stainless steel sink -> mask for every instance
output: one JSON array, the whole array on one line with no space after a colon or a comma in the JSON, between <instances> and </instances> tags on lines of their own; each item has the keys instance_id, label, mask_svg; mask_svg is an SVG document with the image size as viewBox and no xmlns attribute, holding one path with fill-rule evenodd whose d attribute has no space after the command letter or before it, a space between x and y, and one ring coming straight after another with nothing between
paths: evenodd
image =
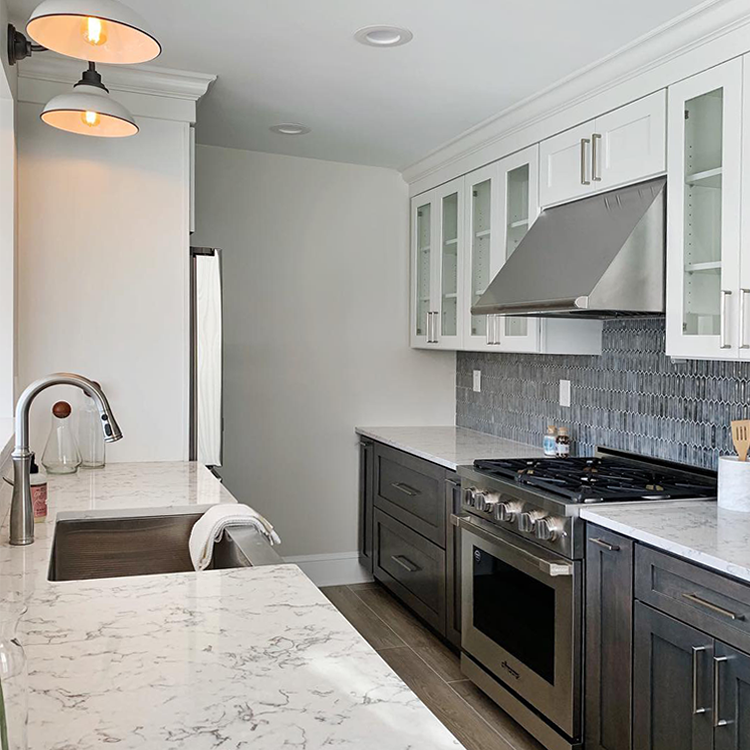
<instances>
[{"instance_id":1,"label":"stainless steel sink","mask_svg":"<svg viewBox=\"0 0 750 750\"><path fill-rule=\"evenodd\" d=\"M168 510L156 515L139 515L121 512L81 513L63 513L58 516L48 574L49 581L68 581L193 571L188 544L191 528L201 516L204 508L191 512ZM237 526L226 529L221 541L214 546L212 569L224 569L283 563L262 534L253 528Z\"/></svg>"}]
</instances>

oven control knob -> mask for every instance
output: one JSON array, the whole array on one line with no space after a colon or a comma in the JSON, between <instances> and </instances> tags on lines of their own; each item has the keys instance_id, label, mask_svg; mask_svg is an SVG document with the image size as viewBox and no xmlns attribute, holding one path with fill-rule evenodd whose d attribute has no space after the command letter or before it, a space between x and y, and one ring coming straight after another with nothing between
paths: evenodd
<instances>
[{"instance_id":1,"label":"oven control knob","mask_svg":"<svg viewBox=\"0 0 750 750\"><path fill-rule=\"evenodd\" d=\"M498 521L511 523L515 521L522 509L521 503L511 502L502 502L495 506L494 513L495 517Z\"/></svg>"},{"instance_id":2,"label":"oven control knob","mask_svg":"<svg viewBox=\"0 0 750 750\"><path fill-rule=\"evenodd\" d=\"M539 510L531 510L533 511L522 512L518 518L518 526L519 530L525 533L533 533L538 522L546 517L546 512Z\"/></svg>"},{"instance_id":3,"label":"oven control knob","mask_svg":"<svg viewBox=\"0 0 750 750\"><path fill-rule=\"evenodd\" d=\"M500 501L500 495L497 493L493 493L489 492L487 493L483 493L483 503L481 509L486 512L492 514Z\"/></svg>"},{"instance_id":4,"label":"oven control knob","mask_svg":"<svg viewBox=\"0 0 750 750\"><path fill-rule=\"evenodd\" d=\"M465 490L464 500L466 505L470 507L474 507L476 500L476 495L477 491L475 487L470 487Z\"/></svg>"},{"instance_id":5,"label":"oven control knob","mask_svg":"<svg viewBox=\"0 0 750 750\"><path fill-rule=\"evenodd\" d=\"M535 532L537 539L542 541L553 542L563 536L564 532L564 520L554 517L547 517L538 520L535 525Z\"/></svg>"}]
</instances>

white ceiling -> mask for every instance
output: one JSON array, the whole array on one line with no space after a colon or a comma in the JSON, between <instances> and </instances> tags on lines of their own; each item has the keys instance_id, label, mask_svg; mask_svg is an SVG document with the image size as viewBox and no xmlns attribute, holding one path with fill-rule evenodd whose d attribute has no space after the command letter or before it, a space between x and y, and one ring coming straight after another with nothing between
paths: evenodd
<instances>
[{"instance_id":1,"label":"white ceiling","mask_svg":"<svg viewBox=\"0 0 750 750\"><path fill-rule=\"evenodd\" d=\"M199 107L197 136L199 143L398 168L407 166L461 132L578 69L593 62L682 13L701 4L703 0L431 0L157 0L125 0L151 22L165 49L157 65L216 74L220 76ZM411 44L387 50L362 46L353 40L355 30L374 23L405 26L415 34ZM304 123L313 129L309 135L291 137L269 133L269 126L287 121ZM25 20L40 0L9 0L13 17Z\"/></svg>"}]
</instances>

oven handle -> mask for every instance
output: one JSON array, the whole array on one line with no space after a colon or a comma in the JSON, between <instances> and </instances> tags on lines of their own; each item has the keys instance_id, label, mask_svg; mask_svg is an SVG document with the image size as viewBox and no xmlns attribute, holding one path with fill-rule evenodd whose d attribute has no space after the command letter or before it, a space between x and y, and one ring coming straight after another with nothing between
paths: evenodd
<instances>
[{"instance_id":1,"label":"oven handle","mask_svg":"<svg viewBox=\"0 0 750 750\"><path fill-rule=\"evenodd\" d=\"M459 521L459 526L492 543L504 546L520 557L534 565L551 577L572 576L574 571L573 564L564 560L552 561L541 558L526 550L513 544L507 540L481 529L468 518L461 517Z\"/></svg>"}]
</instances>

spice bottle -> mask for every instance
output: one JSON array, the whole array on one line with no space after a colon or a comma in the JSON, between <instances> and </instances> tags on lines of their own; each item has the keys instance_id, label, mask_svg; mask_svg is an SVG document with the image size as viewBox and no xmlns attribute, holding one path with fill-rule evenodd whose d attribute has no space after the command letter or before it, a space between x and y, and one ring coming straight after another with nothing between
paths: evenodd
<instances>
[{"instance_id":1,"label":"spice bottle","mask_svg":"<svg viewBox=\"0 0 750 750\"><path fill-rule=\"evenodd\" d=\"M42 458L42 463L49 474L68 474L76 472L81 463L81 457L78 447L69 419L72 410L70 404L64 401L59 401L52 407L52 426Z\"/></svg>"},{"instance_id":2,"label":"spice bottle","mask_svg":"<svg viewBox=\"0 0 750 750\"><path fill-rule=\"evenodd\" d=\"M557 429L553 424L547 427L547 432L543 439L543 452L546 457L555 457L557 454L556 437L557 439Z\"/></svg>"},{"instance_id":3,"label":"spice bottle","mask_svg":"<svg viewBox=\"0 0 750 750\"><path fill-rule=\"evenodd\" d=\"M32 457L30 469L30 477L31 495L34 519L35 522L43 522L46 518L48 510L47 502L48 494L47 479L46 474L40 471L34 457Z\"/></svg>"},{"instance_id":4,"label":"spice bottle","mask_svg":"<svg viewBox=\"0 0 750 750\"><path fill-rule=\"evenodd\" d=\"M558 432L556 440L556 453L558 458L566 458L570 456L570 439L567 428L561 427Z\"/></svg>"}]
</instances>

